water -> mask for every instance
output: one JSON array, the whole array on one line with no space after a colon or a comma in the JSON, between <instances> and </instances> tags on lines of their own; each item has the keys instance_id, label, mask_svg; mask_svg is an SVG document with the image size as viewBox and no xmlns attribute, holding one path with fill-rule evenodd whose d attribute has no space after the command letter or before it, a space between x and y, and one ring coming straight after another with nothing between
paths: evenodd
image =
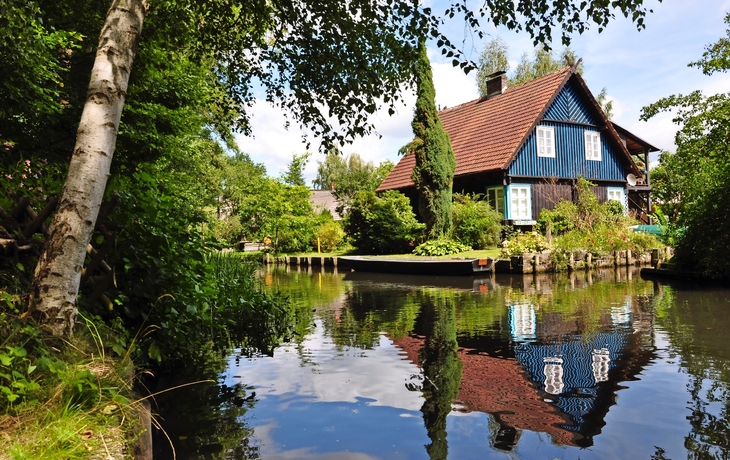
<instances>
[{"instance_id":1,"label":"water","mask_svg":"<svg viewBox=\"0 0 730 460\"><path fill-rule=\"evenodd\" d=\"M480 279L270 270L261 275L267 288L289 294L297 307L296 334L270 356L231 355L218 384L196 385L157 398L163 426L179 458L358 459L488 459L492 458L587 459L639 458L643 459L730 458L730 291L720 288L668 285L642 280L635 269L623 269L588 274L507 276ZM155 458L173 458L168 441L157 431Z\"/></svg>"}]
</instances>

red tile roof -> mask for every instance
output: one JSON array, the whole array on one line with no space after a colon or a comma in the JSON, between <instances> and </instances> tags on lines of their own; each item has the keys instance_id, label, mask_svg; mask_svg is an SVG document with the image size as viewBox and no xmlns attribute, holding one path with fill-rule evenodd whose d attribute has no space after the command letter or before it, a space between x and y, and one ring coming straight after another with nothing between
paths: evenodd
<instances>
[{"instance_id":1,"label":"red tile roof","mask_svg":"<svg viewBox=\"0 0 730 460\"><path fill-rule=\"evenodd\" d=\"M501 95L489 99L481 98L441 111L439 115L445 129L449 135L456 158L457 165L455 176L491 170L506 169L540 117L573 73L571 66L523 84L509 88ZM411 173L415 163L415 155L405 155L379 187L377 191L402 188L412 186Z\"/></svg>"},{"instance_id":2,"label":"red tile roof","mask_svg":"<svg viewBox=\"0 0 730 460\"><path fill-rule=\"evenodd\" d=\"M525 373L515 359L502 359L475 352L477 350L460 348L458 353L463 365L462 378L456 402L461 406L460 411L465 413L475 411L499 415L502 422L514 428L547 433L555 443L575 447L580 434L562 428L570 423L570 418L545 401L538 390L530 383ZM425 337L411 335L392 340L395 346L403 350L408 360L420 367L419 353L425 342Z\"/></svg>"}]
</instances>

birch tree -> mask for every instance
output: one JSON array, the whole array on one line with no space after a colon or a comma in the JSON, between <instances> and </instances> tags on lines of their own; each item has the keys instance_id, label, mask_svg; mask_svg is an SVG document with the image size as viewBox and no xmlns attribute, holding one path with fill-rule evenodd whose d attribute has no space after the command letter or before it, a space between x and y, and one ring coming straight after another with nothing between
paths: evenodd
<instances>
[{"instance_id":1,"label":"birch tree","mask_svg":"<svg viewBox=\"0 0 730 460\"><path fill-rule=\"evenodd\" d=\"M112 4L101 34L84 107L79 125L74 149L65 186L50 228L50 234L43 252L36 266L30 301L31 314L58 336L72 330L77 312L76 301L87 245L91 238L109 174L130 74L148 6L145 0L115 0Z\"/></svg>"}]
</instances>

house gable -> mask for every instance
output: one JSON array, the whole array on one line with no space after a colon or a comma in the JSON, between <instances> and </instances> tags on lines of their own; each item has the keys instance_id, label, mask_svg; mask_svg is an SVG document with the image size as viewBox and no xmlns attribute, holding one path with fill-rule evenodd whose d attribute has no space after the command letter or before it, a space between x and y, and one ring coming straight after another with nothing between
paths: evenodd
<instances>
[{"instance_id":1,"label":"house gable","mask_svg":"<svg viewBox=\"0 0 730 460\"><path fill-rule=\"evenodd\" d=\"M616 140L615 134L605 128L604 118L585 94L576 77L569 80L552 101L507 168L508 175L515 177L547 177L569 179L580 177L601 181L624 181L626 174L631 168L625 148ZM538 141L536 131L539 126L551 127L554 133L555 151L554 157L538 156ZM599 134L600 160L587 158L586 149L586 132Z\"/></svg>"}]
</instances>

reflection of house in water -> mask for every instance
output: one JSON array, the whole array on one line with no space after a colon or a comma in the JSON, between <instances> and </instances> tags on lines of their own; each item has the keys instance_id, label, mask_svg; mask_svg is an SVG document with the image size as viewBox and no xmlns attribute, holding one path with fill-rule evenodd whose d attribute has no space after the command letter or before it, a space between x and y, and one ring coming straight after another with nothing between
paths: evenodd
<instances>
[{"instance_id":1,"label":"reflection of house in water","mask_svg":"<svg viewBox=\"0 0 730 460\"><path fill-rule=\"evenodd\" d=\"M558 314L543 315L544 320L532 330L526 330L523 326L532 306L516 305L509 309L514 356L527 373L531 382L550 395L546 397L569 419L559 427L577 434L577 444L583 446L592 445L592 437L599 434L609 407L614 404L615 394L621 381L632 380L651 358L652 350L642 346L644 335L651 332L645 327L646 321L638 319L633 324L630 297L624 305L612 307L601 316L599 332L580 334L575 320L566 321ZM637 311L638 318L644 316ZM531 341L527 337L537 337Z\"/></svg>"},{"instance_id":2,"label":"reflection of house in water","mask_svg":"<svg viewBox=\"0 0 730 460\"><path fill-rule=\"evenodd\" d=\"M462 380L456 403L461 407L457 410L465 412L477 411L492 414L501 426L493 443L494 447L509 450L517 443L521 430L527 430L548 433L556 443L566 445L575 445L575 434L562 428L568 421L554 406L543 400L540 393L526 378L524 371L516 360L488 354L477 350L459 347L459 357L463 364ZM394 340L395 345L406 351L408 359L418 365L419 353L425 342L425 337L413 335Z\"/></svg>"},{"instance_id":3,"label":"reflection of house in water","mask_svg":"<svg viewBox=\"0 0 730 460\"><path fill-rule=\"evenodd\" d=\"M585 333L581 320L555 313L538 312L535 306L525 301L515 301L507 310L509 329L501 336L459 337L459 356L463 364L463 373L457 403L460 411L478 411L492 414L501 427L493 442L494 447L508 450L518 442L521 430L547 433L556 444L585 447L592 445L594 436L600 434L606 414L614 401L621 382L635 379L653 356L651 313L642 313L629 297L624 305L604 308L593 328L595 332ZM405 351L409 360L418 364L419 350L424 346L424 336L413 335L393 341Z\"/></svg>"}]
</instances>

